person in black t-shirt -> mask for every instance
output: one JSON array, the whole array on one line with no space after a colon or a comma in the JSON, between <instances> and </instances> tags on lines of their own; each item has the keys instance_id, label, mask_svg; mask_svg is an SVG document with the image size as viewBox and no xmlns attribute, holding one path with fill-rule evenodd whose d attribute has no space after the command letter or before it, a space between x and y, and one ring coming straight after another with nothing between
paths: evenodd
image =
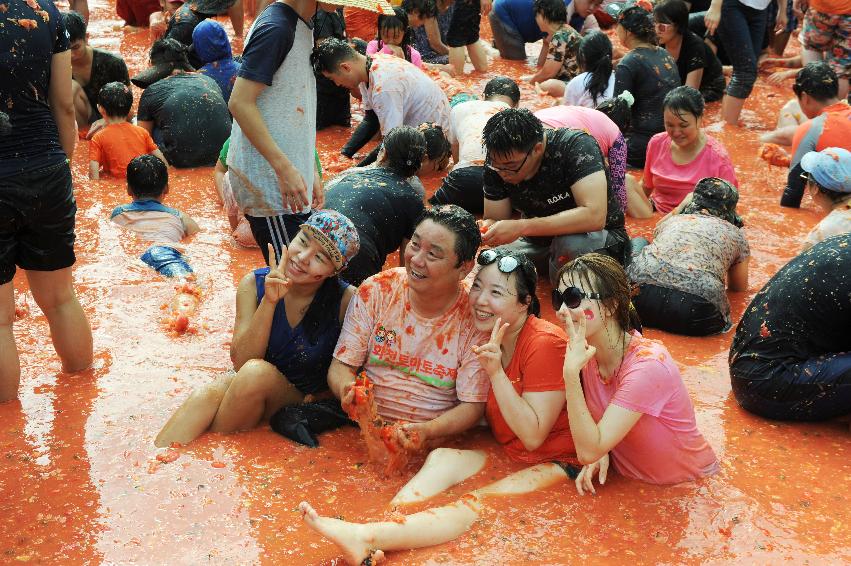
<instances>
[{"instance_id":1,"label":"person in black t-shirt","mask_svg":"<svg viewBox=\"0 0 851 566\"><path fill-rule=\"evenodd\" d=\"M375 165L344 174L330 182L326 188L325 207L341 213L352 221L356 227L360 238L360 252L350 262L342 277L352 285L360 285L363 280L381 271L389 254L398 248L403 254L406 242L412 234L418 219L425 209L422 197L407 179L416 173L426 155L426 139L420 131L408 126L399 126L390 131L385 138Z\"/></svg>"},{"instance_id":2,"label":"person in black t-shirt","mask_svg":"<svg viewBox=\"0 0 851 566\"><path fill-rule=\"evenodd\" d=\"M74 292L71 268L75 261L74 247L76 206L69 163L73 154L77 137L72 92L70 41L60 13L51 0L31 0L6 3L0 14L0 169L0 312L6 313L0 323L0 403L16 398L20 377L20 364L12 330L15 308L14 275L18 266L25 271L32 295L49 322L52 340L65 372L80 371L90 366L93 358L91 329Z\"/></svg>"},{"instance_id":3,"label":"person in black t-shirt","mask_svg":"<svg viewBox=\"0 0 851 566\"><path fill-rule=\"evenodd\" d=\"M583 131L567 129L549 130L545 133L541 121L526 109L505 109L491 117L486 124L482 135L486 150L484 188L483 243L492 246L507 244L514 250L524 253L535 261L542 273L549 271L551 282L562 264L582 254L594 251L605 253L623 262L628 240L624 224L623 212L611 187L607 168L596 140ZM520 211L522 218L512 219L513 210Z\"/></svg>"},{"instance_id":4,"label":"person in black t-shirt","mask_svg":"<svg viewBox=\"0 0 851 566\"><path fill-rule=\"evenodd\" d=\"M145 89L140 99L137 117L138 125L148 130L170 164L179 167L190 167L214 165L224 142L230 135L231 117L218 84L210 77L193 72L186 58L185 48L174 39L160 39L152 45L150 59L153 66L131 79L135 85Z\"/></svg>"},{"instance_id":5,"label":"person in black t-shirt","mask_svg":"<svg viewBox=\"0 0 851 566\"><path fill-rule=\"evenodd\" d=\"M188 55L190 64L197 69L204 64L191 48L193 32L196 26L206 19L227 12L230 17L236 37L241 37L243 33L244 18L242 3L235 0L192 0L186 2L175 11L168 21L166 30L163 39L174 39L178 41L189 49Z\"/></svg>"},{"instance_id":6,"label":"person in black t-shirt","mask_svg":"<svg viewBox=\"0 0 851 566\"><path fill-rule=\"evenodd\" d=\"M738 402L744 409L767 418L800 421L823 420L851 414L851 275L851 234L842 234L822 241L793 259L776 273L750 303L739 324L731 346L729 358L732 388Z\"/></svg>"},{"instance_id":7,"label":"person in black t-shirt","mask_svg":"<svg viewBox=\"0 0 851 566\"><path fill-rule=\"evenodd\" d=\"M654 6L653 13L660 45L666 49L675 60L682 85L689 86L700 91L706 102L721 100L726 84L721 64L714 52L698 35L689 30L689 7L683 0L664 0Z\"/></svg>"}]
</instances>

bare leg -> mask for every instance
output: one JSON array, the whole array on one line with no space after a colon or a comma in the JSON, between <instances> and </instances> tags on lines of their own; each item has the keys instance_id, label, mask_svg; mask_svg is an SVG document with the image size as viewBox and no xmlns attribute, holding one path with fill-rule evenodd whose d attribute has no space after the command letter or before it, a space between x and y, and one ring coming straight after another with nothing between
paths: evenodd
<instances>
[{"instance_id":1,"label":"bare leg","mask_svg":"<svg viewBox=\"0 0 851 566\"><path fill-rule=\"evenodd\" d=\"M209 429L218 411L227 390L236 375L231 374L219 377L213 382L193 391L190 395L171 417L156 437L154 444L158 447L168 446L173 442L187 444Z\"/></svg>"},{"instance_id":2,"label":"bare leg","mask_svg":"<svg viewBox=\"0 0 851 566\"><path fill-rule=\"evenodd\" d=\"M487 52L483 44L479 41L478 42L466 46L467 51L472 64L475 70L479 72L487 72L489 64Z\"/></svg>"},{"instance_id":3,"label":"bare leg","mask_svg":"<svg viewBox=\"0 0 851 566\"><path fill-rule=\"evenodd\" d=\"M455 75L464 75L464 70L466 58L466 47L449 47L449 64Z\"/></svg>"},{"instance_id":4,"label":"bare leg","mask_svg":"<svg viewBox=\"0 0 851 566\"><path fill-rule=\"evenodd\" d=\"M477 490L471 493L480 499L490 495L519 495L542 489L566 480L568 477L563 468L556 464L549 463L536 465L522 470Z\"/></svg>"},{"instance_id":5,"label":"bare leg","mask_svg":"<svg viewBox=\"0 0 851 566\"><path fill-rule=\"evenodd\" d=\"M254 428L262 421L268 418L280 408L286 405L297 404L303 400L303 395L279 372L275 366L263 360L253 359L245 363L234 377L223 398L209 429L214 432L232 432Z\"/></svg>"},{"instance_id":6,"label":"bare leg","mask_svg":"<svg viewBox=\"0 0 851 566\"><path fill-rule=\"evenodd\" d=\"M13 325L15 318L14 289L13 281L9 282L0 286L0 403L17 398L20 379L20 365L13 330Z\"/></svg>"},{"instance_id":7,"label":"bare leg","mask_svg":"<svg viewBox=\"0 0 851 566\"><path fill-rule=\"evenodd\" d=\"M75 110L75 115L77 123L79 129L83 129L88 127L91 114L91 106L88 98L82 87L77 81L72 79L72 97Z\"/></svg>"},{"instance_id":8,"label":"bare leg","mask_svg":"<svg viewBox=\"0 0 851 566\"><path fill-rule=\"evenodd\" d=\"M424 464L417 474L396 494L391 502L391 506L423 501L466 479L479 472L483 467L487 458L486 454L480 451L437 448L429 453Z\"/></svg>"},{"instance_id":9,"label":"bare leg","mask_svg":"<svg viewBox=\"0 0 851 566\"><path fill-rule=\"evenodd\" d=\"M645 193L641 185L629 175L626 176L627 199L627 213L630 217L637 218L651 218L653 213L653 208L650 200Z\"/></svg>"},{"instance_id":10,"label":"bare leg","mask_svg":"<svg viewBox=\"0 0 851 566\"><path fill-rule=\"evenodd\" d=\"M88 368L93 361L93 345L91 328L83 310L74 292L71 267L53 271L26 271L27 277L33 297L47 318L54 347L62 363L62 369L66 372L75 372Z\"/></svg>"},{"instance_id":11,"label":"bare leg","mask_svg":"<svg viewBox=\"0 0 851 566\"><path fill-rule=\"evenodd\" d=\"M722 101L721 116L726 123L737 127L739 118L745 102L745 99L738 98L725 94Z\"/></svg>"},{"instance_id":12,"label":"bare leg","mask_svg":"<svg viewBox=\"0 0 851 566\"><path fill-rule=\"evenodd\" d=\"M558 79L549 79L539 84L540 90L553 97L560 99L564 96L565 87L565 83Z\"/></svg>"}]
</instances>

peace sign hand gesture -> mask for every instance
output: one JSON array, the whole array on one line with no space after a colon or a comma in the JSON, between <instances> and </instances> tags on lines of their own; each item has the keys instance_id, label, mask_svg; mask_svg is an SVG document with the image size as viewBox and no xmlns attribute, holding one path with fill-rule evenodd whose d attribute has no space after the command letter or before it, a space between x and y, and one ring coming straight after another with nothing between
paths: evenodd
<instances>
[{"instance_id":1,"label":"peace sign hand gesture","mask_svg":"<svg viewBox=\"0 0 851 566\"><path fill-rule=\"evenodd\" d=\"M501 343L509 324L503 323L501 318L497 318L492 330L490 340L481 346L473 346L474 353L476 353L481 366L492 379L495 376L502 370L503 372Z\"/></svg>"},{"instance_id":2,"label":"peace sign hand gesture","mask_svg":"<svg viewBox=\"0 0 851 566\"><path fill-rule=\"evenodd\" d=\"M565 355L563 370L563 374L566 379L569 376L578 376L580 372L593 357L596 352L596 348L588 344L586 338L586 332L587 322L583 313L578 323L574 323L569 313L565 313L566 328L568 339L568 343Z\"/></svg>"},{"instance_id":3,"label":"peace sign hand gesture","mask_svg":"<svg viewBox=\"0 0 851 566\"><path fill-rule=\"evenodd\" d=\"M292 282L285 276L285 271L288 260L288 248L282 247L280 260L276 260L275 252L271 243L268 245L270 269L265 279L265 290L264 299L274 305L287 294Z\"/></svg>"}]
</instances>

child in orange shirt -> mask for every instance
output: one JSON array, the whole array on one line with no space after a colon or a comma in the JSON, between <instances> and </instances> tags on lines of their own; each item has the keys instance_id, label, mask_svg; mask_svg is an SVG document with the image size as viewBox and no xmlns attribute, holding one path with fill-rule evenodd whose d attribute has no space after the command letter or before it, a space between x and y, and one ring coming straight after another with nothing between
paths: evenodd
<instances>
[{"instance_id":1,"label":"child in orange shirt","mask_svg":"<svg viewBox=\"0 0 851 566\"><path fill-rule=\"evenodd\" d=\"M148 131L127 121L133 100L132 94L129 87L119 82L111 82L102 87L98 95L98 109L105 120L106 126L94 135L89 148L90 170L90 179L99 179L102 165L105 172L115 177L122 178L126 177L127 166L133 158L146 154L153 154L167 165L166 159L153 140Z\"/></svg>"}]
</instances>

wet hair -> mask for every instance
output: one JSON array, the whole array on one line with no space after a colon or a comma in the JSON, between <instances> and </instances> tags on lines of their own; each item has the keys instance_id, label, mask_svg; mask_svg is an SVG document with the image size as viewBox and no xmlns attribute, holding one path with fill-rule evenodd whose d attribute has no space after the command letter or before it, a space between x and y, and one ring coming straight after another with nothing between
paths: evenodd
<instances>
[{"instance_id":1,"label":"wet hair","mask_svg":"<svg viewBox=\"0 0 851 566\"><path fill-rule=\"evenodd\" d=\"M809 183L812 183L816 188L818 192L828 198L832 204L836 204L849 198L849 193L845 192L834 191L826 188L821 185L814 179L812 175L808 175Z\"/></svg>"},{"instance_id":2,"label":"wet hair","mask_svg":"<svg viewBox=\"0 0 851 566\"><path fill-rule=\"evenodd\" d=\"M69 42L73 42L86 39L87 25L82 15L75 11L68 11L66 12L62 12L63 22L69 37L68 36Z\"/></svg>"},{"instance_id":3,"label":"wet hair","mask_svg":"<svg viewBox=\"0 0 851 566\"><path fill-rule=\"evenodd\" d=\"M608 87L613 68L612 58L613 54L612 44L607 34L599 31L591 31L581 40L577 55L577 60L580 67L589 74L586 84L587 91L595 102L602 98Z\"/></svg>"},{"instance_id":4,"label":"wet hair","mask_svg":"<svg viewBox=\"0 0 851 566\"><path fill-rule=\"evenodd\" d=\"M438 8L435 0L403 0L401 5L407 14L417 14L419 18L424 19L436 18L438 15Z\"/></svg>"},{"instance_id":5,"label":"wet hair","mask_svg":"<svg viewBox=\"0 0 851 566\"><path fill-rule=\"evenodd\" d=\"M426 122L419 125L417 129L421 132L425 139L426 145L426 156L429 160L436 161L440 161L448 158L451 154L451 145L446 136L441 126L430 122Z\"/></svg>"},{"instance_id":6,"label":"wet hair","mask_svg":"<svg viewBox=\"0 0 851 566\"><path fill-rule=\"evenodd\" d=\"M797 73L793 89L796 96L799 97L804 93L818 101L824 103L838 97L839 80L835 72L825 61L816 61L809 63L805 66Z\"/></svg>"},{"instance_id":7,"label":"wet hair","mask_svg":"<svg viewBox=\"0 0 851 566\"><path fill-rule=\"evenodd\" d=\"M570 280L574 277L586 287L585 291L592 291L598 293L604 298L600 300L603 306L615 319L624 331L641 330L641 323L637 312L631 302L632 290L631 285L623 268L615 259L607 255L596 253L589 253L578 257L564 265L559 271L557 277L557 284L565 283L570 286Z\"/></svg>"},{"instance_id":8,"label":"wet hair","mask_svg":"<svg viewBox=\"0 0 851 566\"><path fill-rule=\"evenodd\" d=\"M366 50L369 44L365 40L358 38L354 38L350 40L350 44L354 51L362 55L366 55Z\"/></svg>"},{"instance_id":9,"label":"wet hair","mask_svg":"<svg viewBox=\"0 0 851 566\"><path fill-rule=\"evenodd\" d=\"M636 36L639 41L656 45L658 41L655 30L655 26L652 15L645 8L635 5L623 10L618 16L617 23L629 32Z\"/></svg>"},{"instance_id":10,"label":"wet hair","mask_svg":"<svg viewBox=\"0 0 851 566\"><path fill-rule=\"evenodd\" d=\"M415 174L420 167L423 159L426 154L426 140L422 132L412 127L403 125L393 128L383 140L383 146L385 159L382 166L393 171L402 177L407 178Z\"/></svg>"},{"instance_id":11,"label":"wet hair","mask_svg":"<svg viewBox=\"0 0 851 566\"><path fill-rule=\"evenodd\" d=\"M529 152L535 145L543 140L543 123L527 109L509 108L501 111L489 118L483 129L482 138L488 154L506 155L513 151Z\"/></svg>"},{"instance_id":12,"label":"wet hair","mask_svg":"<svg viewBox=\"0 0 851 566\"><path fill-rule=\"evenodd\" d=\"M566 7L563 0L534 0L533 7L533 13L536 15L540 14L547 22L563 24L567 22L567 14Z\"/></svg>"},{"instance_id":13,"label":"wet hair","mask_svg":"<svg viewBox=\"0 0 851 566\"><path fill-rule=\"evenodd\" d=\"M705 107L705 103L703 97L699 91L689 86L679 86L668 92L663 101L663 109L670 111L680 119L684 119L683 114L688 113L699 119L703 114Z\"/></svg>"},{"instance_id":14,"label":"wet hair","mask_svg":"<svg viewBox=\"0 0 851 566\"><path fill-rule=\"evenodd\" d=\"M597 105L596 109L604 114L608 117L617 125L621 132L625 132L629 127L631 120L631 103L628 97L623 95L630 91L626 91L618 96L613 98L607 99Z\"/></svg>"},{"instance_id":15,"label":"wet hair","mask_svg":"<svg viewBox=\"0 0 851 566\"><path fill-rule=\"evenodd\" d=\"M689 29L688 23L689 21L689 6L682 0L663 0L654 6L653 13L656 22L673 25L677 33L684 36L688 33Z\"/></svg>"},{"instance_id":16,"label":"wet hair","mask_svg":"<svg viewBox=\"0 0 851 566\"><path fill-rule=\"evenodd\" d=\"M515 106L519 103L520 97L520 91L516 82L510 78L503 76L498 76L488 81L484 89L483 95L485 99L498 95L508 97Z\"/></svg>"},{"instance_id":17,"label":"wet hair","mask_svg":"<svg viewBox=\"0 0 851 566\"><path fill-rule=\"evenodd\" d=\"M107 116L115 118L126 118L130 111L133 101L133 97L132 92L128 86L120 82L109 82L101 88L98 94L98 104L102 106Z\"/></svg>"},{"instance_id":18,"label":"wet hair","mask_svg":"<svg viewBox=\"0 0 851 566\"><path fill-rule=\"evenodd\" d=\"M160 198L167 187L168 181L168 171L166 165L157 157L151 154L144 154L131 160L127 167L127 182L130 194L135 198Z\"/></svg>"},{"instance_id":19,"label":"wet hair","mask_svg":"<svg viewBox=\"0 0 851 566\"><path fill-rule=\"evenodd\" d=\"M418 226L425 221L429 220L446 228L455 235L455 246L454 250L458 258L456 267L460 267L462 263L473 260L481 243L481 234L474 216L469 212L459 206L452 204L436 206L426 209L414 225Z\"/></svg>"},{"instance_id":20,"label":"wet hair","mask_svg":"<svg viewBox=\"0 0 851 566\"><path fill-rule=\"evenodd\" d=\"M413 31L409 24L409 19L406 11L400 7L393 7L394 15L379 14L377 21L377 33L376 38L378 42L379 50L383 48L383 42L381 38L382 31L394 31L399 30L403 32L403 37L399 46L403 49L406 61L411 61L411 47L413 43Z\"/></svg>"},{"instance_id":21,"label":"wet hair","mask_svg":"<svg viewBox=\"0 0 851 566\"><path fill-rule=\"evenodd\" d=\"M340 283L340 274L334 274L323 281L313 298L305 314L301 324L304 329L305 336L311 345L315 345L328 330L328 319L329 315L334 317L338 329L341 325L339 321L339 314L340 304L344 291ZM327 368L320 368L319 370L323 376Z\"/></svg>"},{"instance_id":22,"label":"wet hair","mask_svg":"<svg viewBox=\"0 0 851 566\"><path fill-rule=\"evenodd\" d=\"M536 294L536 289L538 278L537 271L533 263L526 254L505 248L494 248L498 254L497 259L492 263L487 265L496 265L500 258L508 256L515 258L519 263L519 267L512 272L517 275L514 279L515 283L515 290L518 302L522 304L527 304L527 314L539 317L541 309L540 302Z\"/></svg>"},{"instance_id":23,"label":"wet hair","mask_svg":"<svg viewBox=\"0 0 851 566\"><path fill-rule=\"evenodd\" d=\"M315 73L336 73L341 63L354 59L356 55L355 50L346 42L336 38L327 38L315 47L310 57L310 61L313 67Z\"/></svg>"}]
</instances>

